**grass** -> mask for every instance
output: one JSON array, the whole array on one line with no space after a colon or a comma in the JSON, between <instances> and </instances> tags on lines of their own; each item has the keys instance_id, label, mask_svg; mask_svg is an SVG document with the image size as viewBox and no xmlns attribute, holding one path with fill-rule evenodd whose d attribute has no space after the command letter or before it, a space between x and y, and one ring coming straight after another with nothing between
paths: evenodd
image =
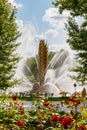
<instances>
[{"instance_id":1,"label":"grass","mask_svg":"<svg viewBox=\"0 0 87 130\"><path fill-rule=\"evenodd\" d=\"M51 101L56 101L67 100L69 98L67 97L49 97L48 99ZM18 97L17 101L18 100L25 101L31 101L35 99L35 97ZM0 97L0 101L4 101L5 99L9 101L10 101L14 100L11 98L13 97L4 96Z\"/></svg>"}]
</instances>

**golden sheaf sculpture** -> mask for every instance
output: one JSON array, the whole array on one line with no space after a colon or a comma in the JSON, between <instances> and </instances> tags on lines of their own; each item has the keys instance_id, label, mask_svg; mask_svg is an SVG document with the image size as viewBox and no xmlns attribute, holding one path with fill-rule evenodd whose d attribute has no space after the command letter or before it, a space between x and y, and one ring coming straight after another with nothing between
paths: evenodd
<instances>
[{"instance_id":1,"label":"golden sheaf sculpture","mask_svg":"<svg viewBox=\"0 0 87 130\"><path fill-rule=\"evenodd\" d=\"M40 85L42 85L44 81L44 77L47 69L48 61L48 49L47 45L44 40L40 40L38 52L38 78Z\"/></svg>"}]
</instances>

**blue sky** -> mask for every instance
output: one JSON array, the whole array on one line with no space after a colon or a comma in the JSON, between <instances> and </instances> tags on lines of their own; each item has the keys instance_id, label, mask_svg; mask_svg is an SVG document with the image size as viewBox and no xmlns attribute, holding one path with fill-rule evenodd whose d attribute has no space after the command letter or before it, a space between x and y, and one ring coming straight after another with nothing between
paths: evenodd
<instances>
[{"instance_id":1,"label":"blue sky","mask_svg":"<svg viewBox=\"0 0 87 130\"><path fill-rule=\"evenodd\" d=\"M44 32L49 26L49 24L45 22L43 22L42 17L44 16L45 12L45 10L49 8L49 7L53 7L52 2L52 0L36 0L38 1L32 0L16 0L17 3L21 3L23 5L21 9L20 7L18 10L18 18L21 19L26 23L27 21L31 21L32 22L34 26L38 26L39 27L39 31L42 32Z\"/></svg>"},{"instance_id":2,"label":"blue sky","mask_svg":"<svg viewBox=\"0 0 87 130\"><path fill-rule=\"evenodd\" d=\"M66 11L63 11L65 12L61 15L59 14L58 9L53 6L52 3L53 0L9 0L11 3L17 7L17 22L20 30L22 34L20 38L19 37L19 41L21 41L21 44L18 50L19 54L24 57L24 58L29 57L33 55L37 52L38 48L39 40L43 38L44 39L45 39L48 45L50 51L51 50L56 50L56 51L63 48L69 50L69 47L66 43L67 36L65 31L64 30L64 23L66 22L67 16L70 14Z\"/></svg>"}]
</instances>

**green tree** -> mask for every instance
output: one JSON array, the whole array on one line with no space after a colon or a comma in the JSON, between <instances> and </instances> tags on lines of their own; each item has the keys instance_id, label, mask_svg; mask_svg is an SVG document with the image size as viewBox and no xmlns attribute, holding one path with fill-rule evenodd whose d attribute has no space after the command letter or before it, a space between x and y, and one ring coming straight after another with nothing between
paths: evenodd
<instances>
[{"instance_id":1,"label":"green tree","mask_svg":"<svg viewBox=\"0 0 87 130\"><path fill-rule=\"evenodd\" d=\"M55 2L53 4L57 7L58 7L60 13L61 13L65 10L71 11L70 12L70 18L69 16L68 21L66 25L66 29L68 33L69 37L67 40L67 43L69 43L70 47L77 52L76 55L76 59L79 64L78 64L74 70L74 71L77 72L77 75L72 77L82 84L85 84L87 81L87 1L85 0L69 0L71 1L67 0L55 0ZM82 23L80 25L76 22L75 18L79 16L83 19Z\"/></svg>"},{"instance_id":2,"label":"green tree","mask_svg":"<svg viewBox=\"0 0 87 130\"><path fill-rule=\"evenodd\" d=\"M76 16L84 16L82 17L87 16L87 0L56 0L52 3L56 6L54 7L58 7L60 13L61 13L65 10L66 10L70 11L71 15Z\"/></svg>"},{"instance_id":3,"label":"green tree","mask_svg":"<svg viewBox=\"0 0 87 130\"><path fill-rule=\"evenodd\" d=\"M36 58L34 57L29 58L26 60L27 70L28 71L24 72L28 75L26 76L30 79L28 80L34 80L32 81L37 80L38 76L38 69L36 61L37 59L37 55ZM30 69L30 73L29 73L29 69ZM28 74L26 73L27 72L28 72ZM26 68L25 67L25 69L26 69Z\"/></svg>"},{"instance_id":4,"label":"green tree","mask_svg":"<svg viewBox=\"0 0 87 130\"><path fill-rule=\"evenodd\" d=\"M68 42L70 46L74 51L75 49L77 53L76 54L76 60L79 64L74 68L76 69L72 69L76 72L77 72L77 75L72 77L75 79L80 83L83 84L87 81L87 31L86 27L81 26L79 27L77 23L74 21L76 20L70 17L68 20L68 24L66 24L66 28L68 32L69 38L67 40L67 44Z\"/></svg>"},{"instance_id":5,"label":"green tree","mask_svg":"<svg viewBox=\"0 0 87 130\"><path fill-rule=\"evenodd\" d=\"M50 51L48 54L48 64L49 64L56 52L54 52Z\"/></svg>"},{"instance_id":6,"label":"green tree","mask_svg":"<svg viewBox=\"0 0 87 130\"><path fill-rule=\"evenodd\" d=\"M19 43L16 42L17 39L20 35L20 33L19 33L16 21L16 15L15 17L16 12L16 8L11 5L12 4L7 1L9 0L0 0L0 88L3 89L7 89L7 88L12 86L16 83L16 79L13 78L15 73L16 63L18 62L19 58L19 56L15 53L17 52L15 52L19 44Z\"/></svg>"}]
</instances>

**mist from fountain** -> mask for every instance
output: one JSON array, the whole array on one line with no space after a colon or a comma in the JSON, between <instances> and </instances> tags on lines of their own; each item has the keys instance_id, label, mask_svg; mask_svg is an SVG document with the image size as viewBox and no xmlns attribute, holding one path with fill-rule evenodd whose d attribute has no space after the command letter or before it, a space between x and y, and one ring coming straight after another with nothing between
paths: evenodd
<instances>
[{"instance_id":1,"label":"mist from fountain","mask_svg":"<svg viewBox=\"0 0 87 130\"><path fill-rule=\"evenodd\" d=\"M73 85L75 81L70 78L69 75L71 76L75 73L71 71L70 70L76 66L76 62L73 57L72 57L68 51L64 50L59 50L61 51L57 52L56 53L50 62L48 66L47 71L45 77L44 84L45 85L41 86L36 85L35 90L33 87L33 83L31 83L27 77L29 75L33 76L31 71L29 67L26 63L26 61L22 61L21 69L20 70L19 68L20 72L17 72L21 74L21 79L22 77L23 82L19 88L17 90L16 87L17 89L16 85L14 90L19 92L22 91L31 91L31 89L33 93L37 91L37 92L46 93L51 93L49 94L53 93L55 97L56 96L59 96L59 94L61 91L65 91L71 94L73 94L75 91L75 89ZM77 91L82 91L82 87L78 86L77 87ZM23 68L25 65L26 70L24 73ZM37 61L36 62L37 64Z\"/></svg>"},{"instance_id":2,"label":"mist from fountain","mask_svg":"<svg viewBox=\"0 0 87 130\"><path fill-rule=\"evenodd\" d=\"M12 87L13 88L8 88L6 92L6 94L13 93L18 93L22 92L31 91L32 87L32 84L31 83L27 78L23 72L24 65L26 64L27 71L26 71L28 76L29 75L31 74L32 76L32 72L31 72L29 67L27 65L24 59L21 59L19 63L18 62L17 67L15 77L16 78L20 80L20 83Z\"/></svg>"},{"instance_id":3,"label":"mist from fountain","mask_svg":"<svg viewBox=\"0 0 87 130\"><path fill-rule=\"evenodd\" d=\"M61 50L60 52L55 54L55 55L50 63L49 68L46 74L45 79L45 81L48 85L49 83L51 84L55 84L58 89L58 90L67 92L71 94L73 94L75 91L75 89L73 85L76 81L72 79L71 78L70 76L76 75L76 73L72 71L71 71L77 64L75 60L69 52L65 50ZM77 84L76 90L77 92L81 92L83 88L84 87L80 86Z\"/></svg>"}]
</instances>

